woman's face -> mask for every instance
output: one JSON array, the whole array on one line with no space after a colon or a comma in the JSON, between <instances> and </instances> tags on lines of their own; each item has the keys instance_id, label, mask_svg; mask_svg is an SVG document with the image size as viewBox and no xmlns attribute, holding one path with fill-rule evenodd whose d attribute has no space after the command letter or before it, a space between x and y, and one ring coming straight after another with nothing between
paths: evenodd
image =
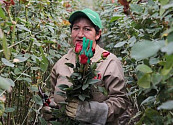
<instances>
[{"instance_id":1,"label":"woman's face","mask_svg":"<svg viewBox=\"0 0 173 125\"><path fill-rule=\"evenodd\" d=\"M86 37L86 39L89 39L93 41L93 48L97 47L96 46L96 40L98 40L101 34L101 32L100 30L98 34L97 35L95 29L93 25L89 19L85 18L80 18L74 22L72 29L71 35L72 39L72 43L75 45L76 43L80 43L82 46L83 41L83 37Z\"/></svg>"}]
</instances>

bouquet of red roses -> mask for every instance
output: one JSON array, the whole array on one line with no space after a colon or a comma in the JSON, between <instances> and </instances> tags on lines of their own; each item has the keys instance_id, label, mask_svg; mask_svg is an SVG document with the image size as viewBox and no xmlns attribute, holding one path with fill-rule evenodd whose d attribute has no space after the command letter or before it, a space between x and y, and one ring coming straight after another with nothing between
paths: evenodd
<instances>
[{"instance_id":1,"label":"bouquet of red roses","mask_svg":"<svg viewBox=\"0 0 173 125\"><path fill-rule=\"evenodd\" d=\"M96 71L97 65L97 63L101 61L102 60L106 59L106 57L111 53L107 52L103 52L101 57L99 61L95 62L91 62L91 59L94 55L95 51L92 47L93 41L85 38L84 36L83 41L83 45L79 44L76 44L75 49L76 58L76 62L74 66L72 63L66 63L66 65L72 68L74 72L72 73L70 77L67 77L67 78L72 84L73 85L69 86L63 84L58 86L63 92L60 95L65 94L66 98L70 100L74 99L78 99L82 101L89 100L92 98L91 91L92 91L92 87L96 87L95 84L99 82L101 78L101 75Z\"/></svg>"}]
</instances>

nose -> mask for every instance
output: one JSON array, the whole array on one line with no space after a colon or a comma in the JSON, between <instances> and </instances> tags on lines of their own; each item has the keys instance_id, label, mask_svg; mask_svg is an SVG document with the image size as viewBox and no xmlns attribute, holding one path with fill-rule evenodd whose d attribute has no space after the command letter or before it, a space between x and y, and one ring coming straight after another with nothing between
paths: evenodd
<instances>
[{"instance_id":1,"label":"nose","mask_svg":"<svg viewBox=\"0 0 173 125\"><path fill-rule=\"evenodd\" d=\"M81 29L78 33L78 37L81 38L79 37L84 37L84 33Z\"/></svg>"}]
</instances>

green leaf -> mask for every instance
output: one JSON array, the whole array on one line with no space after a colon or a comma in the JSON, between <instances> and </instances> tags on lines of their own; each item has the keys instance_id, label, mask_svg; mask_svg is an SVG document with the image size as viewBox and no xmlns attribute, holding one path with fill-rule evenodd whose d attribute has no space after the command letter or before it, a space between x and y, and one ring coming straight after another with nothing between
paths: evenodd
<instances>
[{"instance_id":1,"label":"green leaf","mask_svg":"<svg viewBox=\"0 0 173 125\"><path fill-rule=\"evenodd\" d=\"M4 64L7 66L12 67L14 67L14 64L4 58L1 58L1 60L3 63Z\"/></svg>"},{"instance_id":2,"label":"green leaf","mask_svg":"<svg viewBox=\"0 0 173 125\"><path fill-rule=\"evenodd\" d=\"M161 7L160 10L160 16L162 16L165 11L166 10Z\"/></svg>"},{"instance_id":3,"label":"green leaf","mask_svg":"<svg viewBox=\"0 0 173 125\"><path fill-rule=\"evenodd\" d=\"M98 79L91 79L87 81L88 84L92 84L92 85L101 81Z\"/></svg>"},{"instance_id":4,"label":"green leaf","mask_svg":"<svg viewBox=\"0 0 173 125\"><path fill-rule=\"evenodd\" d=\"M51 121L49 122L53 125L62 125L62 123L60 122L55 121Z\"/></svg>"},{"instance_id":5,"label":"green leaf","mask_svg":"<svg viewBox=\"0 0 173 125\"><path fill-rule=\"evenodd\" d=\"M169 101L163 103L156 109L161 110L161 109L168 110L172 110L173 108L173 100L169 100Z\"/></svg>"},{"instance_id":6,"label":"green leaf","mask_svg":"<svg viewBox=\"0 0 173 125\"><path fill-rule=\"evenodd\" d=\"M146 74L142 76L143 77L139 79L137 84L141 87L144 88L150 88L151 77L150 74Z\"/></svg>"},{"instance_id":7,"label":"green leaf","mask_svg":"<svg viewBox=\"0 0 173 125\"><path fill-rule=\"evenodd\" d=\"M154 85L156 85L161 82L162 78L162 76L158 73L152 75L152 80L151 80Z\"/></svg>"},{"instance_id":8,"label":"green leaf","mask_svg":"<svg viewBox=\"0 0 173 125\"><path fill-rule=\"evenodd\" d=\"M15 110L15 108L10 107L6 107L5 110L6 113L14 112Z\"/></svg>"},{"instance_id":9,"label":"green leaf","mask_svg":"<svg viewBox=\"0 0 173 125\"><path fill-rule=\"evenodd\" d=\"M130 4L131 11L134 13L135 13L139 14L143 12L143 8L139 5L137 4Z\"/></svg>"},{"instance_id":10,"label":"green leaf","mask_svg":"<svg viewBox=\"0 0 173 125\"><path fill-rule=\"evenodd\" d=\"M41 117L39 117L39 122L40 120L41 125L48 125L45 119Z\"/></svg>"},{"instance_id":11,"label":"green leaf","mask_svg":"<svg viewBox=\"0 0 173 125\"><path fill-rule=\"evenodd\" d=\"M162 48L161 51L164 52L165 52L169 55L173 54L173 42L169 42L171 43L168 43L168 45Z\"/></svg>"},{"instance_id":12,"label":"green leaf","mask_svg":"<svg viewBox=\"0 0 173 125\"><path fill-rule=\"evenodd\" d=\"M131 37L128 41L128 42L130 45L128 46L132 47L136 41L136 37L132 36L134 37Z\"/></svg>"},{"instance_id":13,"label":"green leaf","mask_svg":"<svg viewBox=\"0 0 173 125\"><path fill-rule=\"evenodd\" d=\"M0 116L2 116L5 110L4 102L0 101Z\"/></svg>"},{"instance_id":14,"label":"green leaf","mask_svg":"<svg viewBox=\"0 0 173 125\"><path fill-rule=\"evenodd\" d=\"M14 87L15 85L14 81L8 78L6 78L6 79L10 85L10 86Z\"/></svg>"},{"instance_id":15,"label":"green leaf","mask_svg":"<svg viewBox=\"0 0 173 125\"><path fill-rule=\"evenodd\" d=\"M78 85L71 89L76 90L82 87L81 83L80 85Z\"/></svg>"},{"instance_id":16,"label":"green leaf","mask_svg":"<svg viewBox=\"0 0 173 125\"><path fill-rule=\"evenodd\" d=\"M34 100L36 104L41 105L43 105L42 98L38 95L34 95L33 97L33 101Z\"/></svg>"},{"instance_id":17,"label":"green leaf","mask_svg":"<svg viewBox=\"0 0 173 125\"><path fill-rule=\"evenodd\" d=\"M71 63L65 63L68 67L73 68L74 68L74 65Z\"/></svg>"},{"instance_id":18,"label":"green leaf","mask_svg":"<svg viewBox=\"0 0 173 125\"><path fill-rule=\"evenodd\" d=\"M158 51L161 47L160 43L159 45L158 42L153 42L144 40L144 41L136 43L132 48L131 53L131 57L137 60L141 60L152 56L158 52Z\"/></svg>"},{"instance_id":19,"label":"green leaf","mask_svg":"<svg viewBox=\"0 0 173 125\"><path fill-rule=\"evenodd\" d=\"M43 40L44 43L56 43L53 41L47 40Z\"/></svg>"},{"instance_id":20,"label":"green leaf","mask_svg":"<svg viewBox=\"0 0 173 125\"><path fill-rule=\"evenodd\" d=\"M84 95L80 95L78 96L80 100L84 101L86 97Z\"/></svg>"},{"instance_id":21,"label":"green leaf","mask_svg":"<svg viewBox=\"0 0 173 125\"><path fill-rule=\"evenodd\" d=\"M6 78L4 78L0 76L0 87L1 89L10 91L12 85L13 86L14 86L14 82L10 79Z\"/></svg>"},{"instance_id":22,"label":"green leaf","mask_svg":"<svg viewBox=\"0 0 173 125\"><path fill-rule=\"evenodd\" d=\"M171 4L164 5L163 8L164 9L168 9L172 7L173 7L173 3L169 3Z\"/></svg>"},{"instance_id":23,"label":"green leaf","mask_svg":"<svg viewBox=\"0 0 173 125\"><path fill-rule=\"evenodd\" d=\"M163 75L167 75L172 69L173 65L172 61L173 63L173 55L170 55L166 56L166 62L164 63L164 67L161 71L162 76Z\"/></svg>"},{"instance_id":24,"label":"green leaf","mask_svg":"<svg viewBox=\"0 0 173 125\"><path fill-rule=\"evenodd\" d=\"M1 29L0 30L0 42L2 40L3 53L4 53L6 59L9 60L11 55L10 49L8 48L8 44L6 38Z\"/></svg>"},{"instance_id":25,"label":"green leaf","mask_svg":"<svg viewBox=\"0 0 173 125\"><path fill-rule=\"evenodd\" d=\"M89 84L85 84L82 86L82 90L86 90L84 89L88 88Z\"/></svg>"},{"instance_id":26,"label":"green leaf","mask_svg":"<svg viewBox=\"0 0 173 125\"><path fill-rule=\"evenodd\" d=\"M173 42L173 31L169 33L167 37L167 41L170 43L171 42Z\"/></svg>"},{"instance_id":27,"label":"green leaf","mask_svg":"<svg viewBox=\"0 0 173 125\"><path fill-rule=\"evenodd\" d=\"M16 24L17 28L21 30L22 31L23 30L28 32L32 32L30 30L23 25Z\"/></svg>"},{"instance_id":28,"label":"green leaf","mask_svg":"<svg viewBox=\"0 0 173 125\"><path fill-rule=\"evenodd\" d=\"M165 75L169 74L169 73L172 69L172 67L166 68L165 67L161 70L161 74L165 76Z\"/></svg>"},{"instance_id":29,"label":"green leaf","mask_svg":"<svg viewBox=\"0 0 173 125\"><path fill-rule=\"evenodd\" d=\"M41 69L44 73L46 71L48 67L48 63L45 63L42 59L40 66Z\"/></svg>"},{"instance_id":30,"label":"green leaf","mask_svg":"<svg viewBox=\"0 0 173 125\"><path fill-rule=\"evenodd\" d=\"M148 66L144 64L140 64L142 65L139 65L135 68L138 70L144 73L152 73L152 69Z\"/></svg>"},{"instance_id":31,"label":"green leaf","mask_svg":"<svg viewBox=\"0 0 173 125\"><path fill-rule=\"evenodd\" d=\"M118 42L114 47L114 48L118 48L123 46L123 45L127 43L128 42L123 41L125 42Z\"/></svg>"},{"instance_id":32,"label":"green leaf","mask_svg":"<svg viewBox=\"0 0 173 125\"><path fill-rule=\"evenodd\" d=\"M149 124L154 123L156 123L153 125L163 125L162 117L160 116L159 112L151 108L149 108L145 110L145 112L144 116L148 118L149 118L150 121ZM145 122L145 121L144 120L144 122Z\"/></svg>"},{"instance_id":33,"label":"green leaf","mask_svg":"<svg viewBox=\"0 0 173 125\"><path fill-rule=\"evenodd\" d=\"M37 85L31 85L29 88L31 92L38 92L38 88Z\"/></svg>"},{"instance_id":34,"label":"green leaf","mask_svg":"<svg viewBox=\"0 0 173 125\"><path fill-rule=\"evenodd\" d=\"M104 95L108 95L108 93L105 88L105 87L98 86L98 90L104 94Z\"/></svg>"},{"instance_id":35,"label":"green leaf","mask_svg":"<svg viewBox=\"0 0 173 125\"><path fill-rule=\"evenodd\" d=\"M150 58L149 63L151 65L153 65L159 63L159 58Z\"/></svg>"},{"instance_id":36,"label":"green leaf","mask_svg":"<svg viewBox=\"0 0 173 125\"><path fill-rule=\"evenodd\" d=\"M31 78L25 77L21 77L16 80L25 81L28 83L31 83L32 82Z\"/></svg>"},{"instance_id":37,"label":"green leaf","mask_svg":"<svg viewBox=\"0 0 173 125\"><path fill-rule=\"evenodd\" d=\"M149 97L142 101L141 105L152 103L156 100L155 96L149 96Z\"/></svg>"},{"instance_id":38,"label":"green leaf","mask_svg":"<svg viewBox=\"0 0 173 125\"><path fill-rule=\"evenodd\" d=\"M65 89L69 88L69 86L65 84L61 84L57 86L60 90L64 91Z\"/></svg>"},{"instance_id":39,"label":"green leaf","mask_svg":"<svg viewBox=\"0 0 173 125\"><path fill-rule=\"evenodd\" d=\"M113 22L121 18L125 17L125 15L114 14L110 21L111 22Z\"/></svg>"},{"instance_id":40,"label":"green leaf","mask_svg":"<svg viewBox=\"0 0 173 125\"><path fill-rule=\"evenodd\" d=\"M46 59L45 54L42 47L40 47L40 51L42 56L42 60L40 65L41 69L45 72L46 71L48 67L48 62L49 64L47 57Z\"/></svg>"},{"instance_id":41,"label":"green leaf","mask_svg":"<svg viewBox=\"0 0 173 125\"><path fill-rule=\"evenodd\" d=\"M2 9L1 4L0 7L0 17L5 20L6 17L3 10Z\"/></svg>"},{"instance_id":42,"label":"green leaf","mask_svg":"<svg viewBox=\"0 0 173 125\"><path fill-rule=\"evenodd\" d=\"M66 97L66 93L64 92L58 92L55 94L62 96L62 97Z\"/></svg>"},{"instance_id":43,"label":"green leaf","mask_svg":"<svg viewBox=\"0 0 173 125\"><path fill-rule=\"evenodd\" d=\"M14 64L15 63L25 62L28 58L19 56L13 59Z\"/></svg>"},{"instance_id":44,"label":"green leaf","mask_svg":"<svg viewBox=\"0 0 173 125\"><path fill-rule=\"evenodd\" d=\"M47 26L47 27L51 33L54 33L54 30L52 26Z\"/></svg>"},{"instance_id":45,"label":"green leaf","mask_svg":"<svg viewBox=\"0 0 173 125\"><path fill-rule=\"evenodd\" d=\"M82 77L83 76L79 73L74 72L74 73L71 74L70 78L75 79L76 79L80 80Z\"/></svg>"},{"instance_id":46,"label":"green leaf","mask_svg":"<svg viewBox=\"0 0 173 125\"><path fill-rule=\"evenodd\" d=\"M94 61L91 65L91 69L93 69L93 70L97 68L97 63L95 62Z\"/></svg>"},{"instance_id":47,"label":"green leaf","mask_svg":"<svg viewBox=\"0 0 173 125\"><path fill-rule=\"evenodd\" d=\"M31 67L31 70L35 70L35 71L40 69L40 67Z\"/></svg>"},{"instance_id":48,"label":"green leaf","mask_svg":"<svg viewBox=\"0 0 173 125\"><path fill-rule=\"evenodd\" d=\"M169 0L159 0L162 6L168 4Z\"/></svg>"}]
</instances>

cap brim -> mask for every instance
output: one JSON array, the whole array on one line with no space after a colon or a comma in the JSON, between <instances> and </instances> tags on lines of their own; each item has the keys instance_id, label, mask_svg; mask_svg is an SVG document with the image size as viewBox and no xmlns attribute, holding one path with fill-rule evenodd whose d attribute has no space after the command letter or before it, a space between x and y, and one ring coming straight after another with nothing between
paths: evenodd
<instances>
[{"instance_id":1,"label":"cap brim","mask_svg":"<svg viewBox=\"0 0 173 125\"><path fill-rule=\"evenodd\" d=\"M84 16L88 17L84 12L80 11L77 11L75 12L70 16L69 21L70 23L74 23L73 22L76 18L80 16Z\"/></svg>"}]
</instances>

